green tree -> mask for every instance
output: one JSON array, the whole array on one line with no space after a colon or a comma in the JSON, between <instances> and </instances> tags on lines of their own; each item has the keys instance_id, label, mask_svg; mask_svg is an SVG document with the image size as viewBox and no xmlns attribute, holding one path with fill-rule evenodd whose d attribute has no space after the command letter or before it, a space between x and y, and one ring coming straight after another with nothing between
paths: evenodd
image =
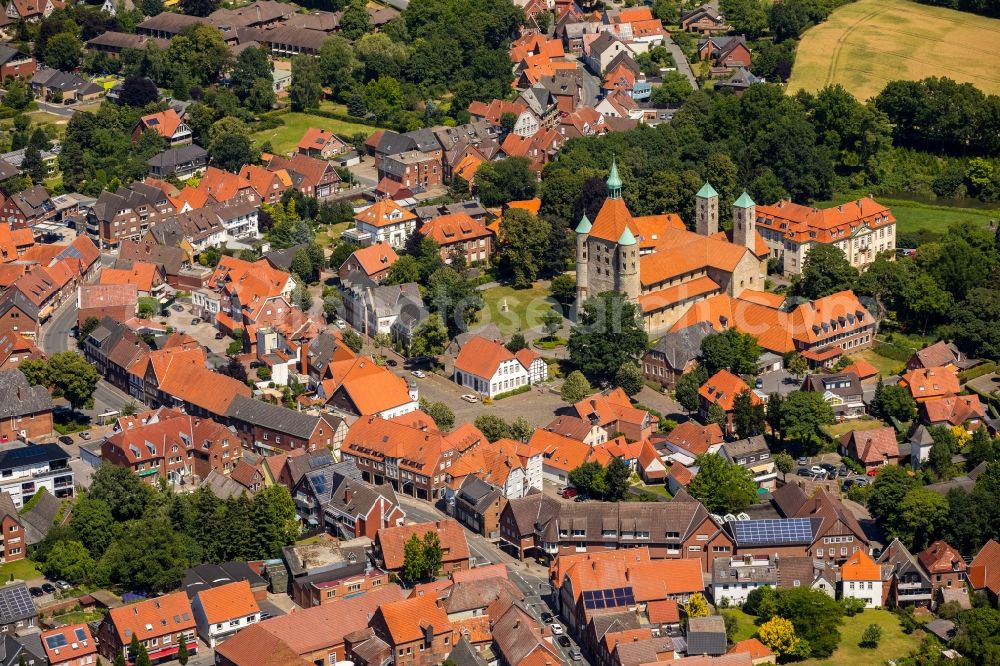
<instances>
[{"instance_id":1,"label":"green tree","mask_svg":"<svg viewBox=\"0 0 1000 666\"><path fill-rule=\"evenodd\" d=\"M449 336L453 337L467 330L476 321L479 311L484 305L482 297L473 284L464 278L452 268L446 266L437 269L427 279L427 293L430 309L441 316L442 320L448 328Z\"/></svg>"},{"instance_id":2,"label":"green tree","mask_svg":"<svg viewBox=\"0 0 1000 666\"><path fill-rule=\"evenodd\" d=\"M523 442L527 442L531 437L534 432L534 428L528 420L519 415L514 421L509 424L510 436L512 439Z\"/></svg>"},{"instance_id":3,"label":"green tree","mask_svg":"<svg viewBox=\"0 0 1000 666\"><path fill-rule=\"evenodd\" d=\"M80 342L85 341L99 324L100 323L97 317L92 316L87 318L78 326L77 337Z\"/></svg>"},{"instance_id":4,"label":"green tree","mask_svg":"<svg viewBox=\"0 0 1000 666\"><path fill-rule=\"evenodd\" d=\"M682 407L688 412L694 412L699 408L700 400L698 390L709 379L708 374L704 367L700 365L691 371L682 375L677 381L675 387L675 397Z\"/></svg>"},{"instance_id":5,"label":"green tree","mask_svg":"<svg viewBox=\"0 0 1000 666\"><path fill-rule=\"evenodd\" d=\"M604 496L607 490L606 481L606 473L605 468L595 461L589 461L583 463L569 472L568 478L571 485L583 493L591 495Z\"/></svg>"},{"instance_id":6,"label":"green tree","mask_svg":"<svg viewBox=\"0 0 1000 666\"><path fill-rule=\"evenodd\" d=\"M765 585L763 586L754 588L747 596L742 608L744 612L750 615L756 616L765 621L769 620L773 616L777 598L777 593L774 587Z\"/></svg>"},{"instance_id":7,"label":"green tree","mask_svg":"<svg viewBox=\"0 0 1000 666\"><path fill-rule=\"evenodd\" d=\"M888 420L894 418L904 423L911 421L917 414L917 407L915 401L907 389L899 385L894 384L883 388L878 401L878 415Z\"/></svg>"},{"instance_id":8,"label":"green tree","mask_svg":"<svg viewBox=\"0 0 1000 666\"><path fill-rule=\"evenodd\" d=\"M992 462L997 459L998 452L996 442L990 436L987 428L980 427L974 431L970 446L971 448L967 456L970 466L974 467L983 462Z\"/></svg>"},{"instance_id":9,"label":"green tree","mask_svg":"<svg viewBox=\"0 0 1000 666\"><path fill-rule=\"evenodd\" d=\"M282 548L293 542L298 535L297 516L294 500L286 487L279 485L271 485L254 496L251 508L251 521L255 542L252 550L257 556L273 558L279 556Z\"/></svg>"},{"instance_id":10,"label":"green tree","mask_svg":"<svg viewBox=\"0 0 1000 666\"><path fill-rule=\"evenodd\" d=\"M940 480L949 480L953 475L952 458L958 449L957 443L954 433L948 428L940 426L934 426L929 432L934 442L931 447L928 456L927 467L933 472L935 477Z\"/></svg>"},{"instance_id":11,"label":"green tree","mask_svg":"<svg viewBox=\"0 0 1000 666\"><path fill-rule=\"evenodd\" d=\"M121 525L115 518L108 503L102 500L94 499L90 494L77 500L73 506L69 524L76 536L77 540L83 544L92 555L99 557L120 535Z\"/></svg>"},{"instance_id":12,"label":"green tree","mask_svg":"<svg viewBox=\"0 0 1000 666\"><path fill-rule=\"evenodd\" d=\"M997 289L975 288L969 291L964 300L952 308L950 315L956 343L967 353L974 357L1000 359L1000 327L995 326L995 322L1000 321L1000 293Z\"/></svg>"},{"instance_id":13,"label":"green tree","mask_svg":"<svg viewBox=\"0 0 1000 666\"><path fill-rule=\"evenodd\" d=\"M576 281L572 276L565 274L561 274L554 277L551 282L550 288L552 297L564 308L563 313L567 312L566 308L572 306L576 299Z\"/></svg>"},{"instance_id":14,"label":"green tree","mask_svg":"<svg viewBox=\"0 0 1000 666\"><path fill-rule=\"evenodd\" d=\"M50 67L64 71L71 71L79 67L83 53L83 44L75 34L68 32L63 32L48 39L45 45L44 63Z\"/></svg>"},{"instance_id":15,"label":"green tree","mask_svg":"<svg viewBox=\"0 0 1000 666\"><path fill-rule=\"evenodd\" d=\"M882 629L880 625L872 623L867 626L862 635L859 646L863 648L872 649L877 648L882 638Z\"/></svg>"},{"instance_id":16,"label":"green tree","mask_svg":"<svg viewBox=\"0 0 1000 666\"><path fill-rule=\"evenodd\" d=\"M443 352L448 343L448 331L439 314L431 314L415 329L410 345L411 356L437 356Z\"/></svg>"},{"instance_id":17,"label":"green tree","mask_svg":"<svg viewBox=\"0 0 1000 666\"><path fill-rule=\"evenodd\" d=\"M758 360L763 350L752 335L740 332L733 328L729 328L723 333L711 334L703 338L701 345L701 354L702 362L711 376L720 370L726 369L736 374L751 374L756 373Z\"/></svg>"},{"instance_id":18,"label":"green tree","mask_svg":"<svg viewBox=\"0 0 1000 666\"><path fill-rule=\"evenodd\" d=\"M362 337L354 330L350 328L342 330L342 339L345 345L357 354L361 352L364 342Z\"/></svg>"},{"instance_id":19,"label":"green tree","mask_svg":"<svg viewBox=\"0 0 1000 666\"><path fill-rule=\"evenodd\" d=\"M628 465L619 457L615 457L609 463L604 471L605 499L609 501L622 501L626 496L630 487L630 481L632 472Z\"/></svg>"},{"instance_id":20,"label":"green tree","mask_svg":"<svg viewBox=\"0 0 1000 666\"><path fill-rule=\"evenodd\" d=\"M660 85L652 89L650 103L657 107L674 107L684 102L692 92L691 84L687 77L679 72L673 71L665 74Z\"/></svg>"},{"instance_id":21,"label":"green tree","mask_svg":"<svg viewBox=\"0 0 1000 666\"><path fill-rule=\"evenodd\" d=\"M474 422L475 427L483 433L487 438L491 442L510 437L510 430L508 425L498 416L494 414L482 414L477 416Z\"/></svg>"},{"instance_id":22,"label":"green tree","mask_svg":"<svg viewBox=\"0 0 1000 666\"><path fill-rule=\"evenodd\" d=\"M642 389L644 385L644 378L641 369L637 363L631 361L621 364L615 374L615 385L619 387L629 396L633 396L639 393Z\"/></svg>"},{"instance_id":23,"label":"green tree","mask_svg":"<svg viewBox=\"0 0 1000 666\"><path fill-rule=\"evenodd\" d=\"M797 290L801 295L811 299L816 299L851 288L858 279L858 272L848 261L843 251L834 245L828 244L822 244L811 247L802 266L802 279L797 285Z\"/></svg>"},{"instance_id":24,"label":"green tree","mask_svg":"<svg viewBox=\"0 0 1000 666\"><path fill-rule=\"evenodd\" d=\"M806 587L779 590L775 610L777 616L788 619L793 623L797 636L808 643L810 655L815 658L825 658L830 656L840 643L840 633L838 628L842 620L843 610L837 602L821 591Z\"/></svg>"},{"instance_id":25,"label":"green tree","mask_svg":"<svg viewBox=\"0 0 1000 666\"><path fill-rule=\"evenodd\" d=\"M897 535L902 524L902 508L903 502L908 493L915 487L916 481L907 474L904 468L894 465L886 465L879 470L868 497L867 508L878 523L887 532L887 536L891 538Z\"/></svg>"},{"instance_id":26,"label":"green tree","mask_svg":"<svg viewBox=\"0 0 1000 666\"><path fill-rule=\"evenodd\" d=\"M39 386L50 387L52 383L49 372L48 364L45 359L26 359L20 366L20 368L30 386Z\"/></svg>"},{"instance_id":27,"label":"green tree","mask_svg":"<svg viewBox=\"0 0 1000 666\"><path fill-rule=\"evenodd\" d=\"M949 508L947 499L940 494L925 488L914 488L907 493L899 509L902 522L900 529L900 538L914 552L920 551L927 547L933 540L939 536L948 516Z\"/></svg>"},{"instance_id":28,"label":"green tree","mask_svg":"<svg viewBox=\"0 0 1000 666\"><path fill-rule=\"evenodd\" d=\"M266 52L262 48L253 47L244 49L236 59L230 77L231 87L239 99L244 100L257 81L261 79L272 80L272 69Z\"/></svg>"},{"instance_id":29,"label":"green tree","mask_svg":"<svg viewBox=\"0 0 1000 666\"><path fill-rule=\"evenodd\" d=\"M205 17L218 9L220 4L220 0L181 0L181 6L183 13L192 16Z\"/></svg>"},{"instance_id":30,"label":"green tree","mask_svg":"<svg viewBox=\"0 0 1000 666\"><path fill-rule=\"evenodd\" d=\"M707 411L706 420L706 424L714 424L718 425L725 431L727 427L728 417L726 413L720 405L716 401L709 406Z\"/></svg>"},{"instance_id":31,"label":"green tree","mask_svg":"<svg viewBox=\"0 0 1000 666\"><path fill-rule=\"evenodd\" d=\"M93 406L93 395L100 377L95 367L88 362L81 354L73 351L58 352L48 359L48 373L50 381L69 403L73 410Z\"/></svg>"},{"instance_id":32,"label":"green tree","mask_svg":"<svg viewBox=\"0 0 1000 666\"><path fill-rule=\"evenodd\" d=\"M371 31L371 23L365 3L356 0L350 3L344 11L340 21L340 30L342 35L346 38L352 40L358 39L365 34Z\"/></svg>"},{"instance_id":33,"label":"green tree","mask_svg":"<svg viewBox=\"0 0 1000 666\"><path fill-rule=\"evenodd\" d=\"M442 564L443 554L443 550L440 543L440 539L436 531L430 530L424 534L422 541L424 572L425 576L430 577L435 577L439 574Z\"/></svg>"},{"instance_id":34,"label":"green tree","mask_svg":"<svg viewBox=\"0 0 1000 666\"><path fill-rule=\"evenodd\" d=\"M87 582L92 575L95 567L95 562L88 550L80 541L69 540L56 543L48 554L43 565L43 571L51 579L62 579L74 584L81 584Z\"/></svg>"},{"instance_id":35,"label":"green tree","mask_svg":"<svg viewBox=\"0 0 1000 666\"><path fill-rule=\"evenodd\" d=\"M177 640L179 645L178 649L177 658L181 666L186 666L189 660L189 653L186 640L183 634L178 634Z\"/></svg>"},{"instance_id":36,"label":"green tree","mask_svg":"<svg viewBox=\"0 0 1000 666\"><path fill-rule=\"evenodd\" d=\"M636 305L623 294L616 292L605 292L584 302L579 318L579 324L573 328L568 343L570 358L588 376L604 379L611 379L624 362L635 362L647 348L648 337L640 320Z\"/></svg>"},{"instance_id":37,"label":"green tree","mask_svg":"<svg viewBox=\"0 0 1000 666\"><path fill-rule=\"evenodd\" d=\"M417 534L412 534L404 545L404 557L401 578L407 582L414 583L421 580L426 569L423 544Z\"/></svg>"},{"instance_id":38,"label":"green tree","mask_svg":"<svg viewBox=\"0 0 1000 666\"><path fill-rule=\"evenodd\" d=\"M578 402L591 393L593 389L583 373L578 370L573 370L566 378L560 390L561 399L571 404Z\"/></svg>"},{"instance_id":39,"label":"green tree","mask_svg":"<svg viewBox=\"0 0 1000 666\"><path fill-rule=\"evenodd\" d=\"M765 405L760 401L754 401L754 395L748 390L744 390L734 398L733 419L733 425L738 437L743 439L763 434L765 426Z\"/></svg>"},{"instance_id":40,"label":"green tree","mask_svg":"<svg viewBox=\"0 0 1000 666\"><path fill-rule=\"evenodd\" d=\"M455 419L455 415L453 411L446 403L438 401L430 401L424 398L420 398L420 409L426 413L431 417L439 429L446 432L450 430L454 427Z\"/></svg>"},{"instance_id":41,"label":"green tree","mask_svg":"<svg viewBox=\"0 0 1000 666\"><path fill-rule=\"evenodd\" d=\"M795 461L789 453L785 452L779 452L773 457L776 468L782 473L783 478L795 468Z\"/></svg>"},{"instance_id":42,"label":"green tree","mask_svg":"<svg viewBox=\"0 0 1000 666\"><path fill-rule=\"evenodd\" d=\"M554 339L556 334L562 325L563 321L563 315L554 308L544 311L540 317L540 322L545 333L545 339L549 340Z\"/></svg>"},{"instance_id":43,"label":"green tree","mask_svg":"<svg viewBox=\"0 0 1000 666\"><path fill-rule=\"evenodd\" d=\"M513 201L530 199L535 196L537 184L536 178L530 167L530 163L526 158L518 157L511 157L499 161L487 162L480 166L476 173L476 180L477 190L481 203L485 206L499 206Z\"/></svg>"},{"instance_id":44,"label":"green tree","mask_svg":"<svg viewBox=\"0 0 1000 666\"><path fill-rule=\"evenodd\" d=\"M784 436L806 443L812 442L820 433L820 426L834 423L834 416L832 408L823 398L822 394L814 392L794 391L785 397L781 407L781 430Z\"/></svg>"},{"instance_id":45,"label":"green tree","mask_svg":"<svg viewBox=\"0 0 1000 666\"><path fill-rule=\"evenodd\" d=\"M321 74L317 59L311 56L297 56L292 59L292 78L289 90L289 98L293 111L299 111L317 108L322 94Z\"/></svg>"},{"instance_id":46,"label":"green tree","mask_svg":"<svg viewBox=\"0 0 1000 666\"><path fill-rule=\"evenodd\" d=\"M735 514L743 511L757 500L757 487L750 472L746 469L732 463L723 457L715 454L706 454L698 457L695 462L699 469L698 473L691 482L688 489L692 496L700 500L710 512L720 514L731 513Z\"/></svg>"},{"instance_id":47,"label":"green tree","mask_svg":"<svg viewBox=\"0 0 1000 666\"><path fill-rule=\"evenodd\" d=\"M710 613L710 609L707 601L702 593L697 592L689 598L688 602L684 605L684 609L686 617L690 618L707 617Z\"/></svg>"},{"instance_id":48,"label":"green tree","mask_svg":"<svg viewBox=\"0 0 1000 666\"><path fill-rule=\"evenodd\" d=\"M808 364L805 358L800 353L792 353L786 361L786 370L791 373L797 378L808 371Z\"/></svg>"},{"instance_id":49,"label":"green tree","mask_svg":"<svg viewBox=\"0 0 1000 666\"><path fill-rule=\"evenodd\" d=\"M152 492L149 486L145 484L128 468L109 464L102 464L93 474L87 497L90 500L105 503L117 523L137 519L143 515L152 498Z\"/></svg>"},{"instance_id":50,"label":"green tree","mask_svg":"<svg viewBox=\"0 0 1000 666\"><path fill-rule=\"evenodd\" d=\"M527 342L524 336L521 332L517 332L511 336L511 337L504 345L507 350L514 354L521 350L526 349L528 346Z\"/></svg>"},{"instance_id":51,"label":"green tree","mask_svg":"<svg viewBox=\"0 0 1000 666\"><path fill-rule=\"evenodd\" d=\"M512 279L513 285L518 288L528 287L536 280L545 260L553 230L549 223L525 210L513 208L506 211L503 216L502 223L503 232L498 249L498 267Z\"/></svg>"}]
</instances>

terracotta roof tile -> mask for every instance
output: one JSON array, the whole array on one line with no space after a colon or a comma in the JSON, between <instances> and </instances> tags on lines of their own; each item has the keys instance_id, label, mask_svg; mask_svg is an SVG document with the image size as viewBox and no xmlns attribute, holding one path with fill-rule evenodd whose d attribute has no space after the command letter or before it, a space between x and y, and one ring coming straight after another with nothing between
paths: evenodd
<instances>
[{"instance_id":1,"label":"terracotta roof tile","mask_svg":"<svg viewBox=\"0 0 1000 666\"><path fill-rule=\"evenodd\" d=\"M376 536L386 568L390 570L398 570L402 568L404 559L404 547L407 540L414 535L421 537L432 530L438 534L443 552L444 562L469 560L469 549L464 530L458 522L450 518L430 523L419 523L379 529Z\"/></svg>"},{"instance_id":2,"label":"terracotta roof tile","mask_svg":"<svg viewBox=\"0 0 1000 666\"><path fill-rule=\"evenodd\" d=\"M988 589L995 594L1000 593L1000 544L991 538L973 559L968 568L968 575L969 581L975 590Z\"/></svg>"},{"instance_id":3,"label":"terracotta roof tile","mask_svg":"<svg viewBox=\"0 0 1000 666\"><path fill-rule=\"evenodd\" d=\"M908 389L913 397L919 401L934 397L939 397L957 394L960 390L960 384L956 370L952 367L941 367L919 368L906 373L900 377L900 385Z\"/></svg>"},{"instance_id":4,"label":"terracotta roof tile","mask_svg":"<svg viewBox=\"0 0 1000 666\"><path fill-rule=\"evenodd\" d=\"M367 247L356 250L351 256L357 260L361 267L369 277L377 273L385 270L389 268L398 260L398 256L394 249L387 243L375 243Z\"/></svg>"},{"instance_id":5,"label":"terracotta roof tile","mask_svg":"<svg viewBox=\"0 0 1000 666\"><path fill-rule=\"evenodd\" d=\"M956 571L965 572L967 568L966 563L961 554L947 543L941 540L937 540L916 556L926 571L932 575Z\"/></svg>"},{"instance_id":6,"label":"terracotta roof tile","mask_svg":"<svg viewBox=\"0 0 1000 666\"><path fill-rule=\"evenodd\" d=\"M740 377L726 370L720 370L703 384L699 389L699 395L710 403L718 404L726 413L733 410L735 397L743 392L749 392L752 404L759 404L763 402Z\"/></svg>"},{"instance_id":7,"label":"terracotta roof tile","mask_svg":"<svg viewBox=\"0 0 1000 666\"><path fill-rule=\"evenodd\" d=\"M842 566L841 571L843 581L880 581L882 578L880 566L863 550L856 550Z\"/></svg>"},{"instance_id":8,"label":"terracotta roof tile","mask_svg":"<svg viewBox=\"0 0 1000 666\"><path fill-rule=\"evenodd\" d=\"M381 199L354 216L354 220L376 227L383 227L389 225L399 224L416 219L416 215L410 211L403 208L390 199Z\"/></svg>"},{"instance_id":9,"label":"terracotta roof tile","mask_svg":"<svg viewBox=\"0 0 1000 666\"><path fill-rule=\"evenodd\" d=\"M702 455L708 452L710 446L720 444L725 440L720 425L714 424L702 425L693 420L689 420L678 425L665 437L667 441L690 452L694 456Z\"/></svg>"},{"instance_id":10,"label":"terracotta roof tile","mask_svg":"<svg viewBox=\"0 0 1000 666\"><path fill-rule=\"evenodd\" d=\"M111 609L107 617L112 622L120 643L128 646L133 635L137 635L140 641L166 634L172 634L196 628L193 613L186 593L180 591L132 604Z\"/></svg>"},{"instance_id":11,"label":"terracotta roof tile","mask_svg":"<svg viewBox=\"0 0 1000 666\"><path fill-rule=\"evenodd\" d=\"M247 580L240 580L201 591L197 594L209 624L220 623L258 613L260 610Z\"/></svg>"}]
</instances>

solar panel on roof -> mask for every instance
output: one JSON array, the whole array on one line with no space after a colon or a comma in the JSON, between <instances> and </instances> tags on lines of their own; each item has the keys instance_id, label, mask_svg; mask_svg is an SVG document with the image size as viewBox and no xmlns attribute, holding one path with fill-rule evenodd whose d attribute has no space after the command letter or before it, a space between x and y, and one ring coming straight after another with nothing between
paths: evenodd
<instances>
[{"instance_id":1,"label":"solar panel on roof","mask_svg":"<svg viewBox=\"0 0 1000 666\"><path fill-rule=\"evenodd\" d=\"M50 649L57 649L66 646L67 642L65 636L62 634L57 634L45 638L46 645Z\"/></svg>"},{"instance_id":2,"label":"solar panel on roof","mask_svg":"<svg viewBox=\"0 0 1000 666\"><path fill-rule=\"evenodd\" d=\"M75 628L75 634L78 641L83 641L87 640L86 632L81 628Z\"/></svg>"},{"instance_id":3,"label":"solar panel on roof","mask_svg":"<svg viewBox=\"0 0 1000 666\"><path fill-rule=\"evenodd\" d=\"M812 522L807 518L794 518L790 519L769 519L738 521L730 524L737 542L744 545L765 544L782 544L811 543L813 535Z\"/></svg>"}]
</instances>

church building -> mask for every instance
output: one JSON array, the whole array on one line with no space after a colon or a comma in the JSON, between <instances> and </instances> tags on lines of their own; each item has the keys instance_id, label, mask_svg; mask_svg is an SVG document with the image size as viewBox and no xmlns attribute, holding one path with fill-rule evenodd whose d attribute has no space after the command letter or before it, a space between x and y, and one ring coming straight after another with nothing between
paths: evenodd
<instances>
[{"instance_id":1,"label":"church building","mask_svg":"<svg viewBox=\"0 0 1000 666\"><path fill-rule=\"evenodd\" d=\"M647 332L654 336L667 331L693 304L718 293L736 297L745 289L763 291L767 267L768 248L756 230L756 205L745 191L733 205L733 229L727 232L719 230L719 195L707 182L697 194L696 232L689 231L676 213L633 218L621 196L622 184L614 161L607 181L608 195L593 223L584 215L577 227L577 307L590 297L609 291L623 292L639 306Z\"/></svg>"}]
</instances>

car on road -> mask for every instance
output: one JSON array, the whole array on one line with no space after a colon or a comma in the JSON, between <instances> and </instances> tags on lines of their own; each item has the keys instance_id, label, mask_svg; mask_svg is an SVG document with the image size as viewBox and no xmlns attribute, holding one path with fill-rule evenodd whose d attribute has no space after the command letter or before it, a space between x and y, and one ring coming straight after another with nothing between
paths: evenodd
<instances>
[{"instance_id":1,"label":"car on road","mask_svg":"<svg viewBox=\"0 0 1000 666\"><path fill-rule=\"evenodd\" d=\"M541 619L543 623L548 623L552 621L554 617L551 612L543 612L541 615Z\"/></svg>"},{"instance_id":2,"label":"car on road","mask_svg":"<svg viewBox=\"0 0 1000 666\"><path fill-rule=\"evenodd\" d=\"M62 436L58 437L58 441L63 444L67 446L71 446L74 440L71 436L67 435Z\"/></svg>"},{"instance_id":3,"label":"car on road","mask_svg":"<svg viewBox=\"0 0 1000 666\"><path fill-rule=\"evenodd\" d=\"M462 394L461 399L469 403L475 403L479 401L479 399L476 395L470 394Z\"/></svg>"},{"instance_id":4,"label":"car on road","mask_svg":"<svg viewBox=\"0 0 1000 666\"><path fill-rule=\"evenodd\" d=\"M418 378L422 379L426 377L426 373L420 370L413 370L410 374L417 378Z\"/></svg>"},{"instance_id":5,"label":"car on road","mask_svg":"<svg viewBox=\"0 0 1000 666\"><path fill-rule=\"evenodd\" d=\"M220 340L224 338L225 337L223 333L221 332L217 332L214 337L216 340Z\"/></svg>"},{"instance_id":6,"label":"car on road","mask_svg":"<svg viewBox=\"0 0 1000 666\"><path fill-rule=\"evenodd\" d=\"M578 650L575 649L570 651L569 655L572 661L578 661L582 660L582 653Z\"/></svg>"},{"instance_id":7,"label":"car on road","mask_svg":"<svg viewBox=\"0 0 1000 666\"><path fill-rule=\"evenodd\" d=\"M573 488L564 488L561 493L562 497L566 499L570 499L575 497L579 494L577 490Z\"/></svg>"},{"instance_id":8,"label":"car on road","mask_svg":"<svg viewBox=\"0 0 1000 666\"><path fill-rule=\"evenodd\" d=\"M85 430L79 434L82 440L90 440L91 438L91 434L89 430Z\"/></svg>"},{"instance_id":9,"label":"car on road","mask_svg":"<svg viewBox=\"0 0 1000 666\"><path fill-rule=\"evenodd\" d=\"M583 502L587 501L588 497L585 495L580 494L582 495L578 495L574 498L574 502Z\"/></svg>"},{"instance_id":10,"label":"car on road","mask_svg":"<svg viewBox=\"0 0 1000 666\"><path fill-rule=\"evenodd\" d=\"M56 587L50 583L46 582L41 585L42 590L46 593L51 594L56 593Z\"/></svg>"},{"instance_id":11,"label":"car on road","mask_svg":"<svg viewBox=\"0 0 1000 666\"><path fill-rule=\"evenodd\" d=\"M32 587L28 589L32 597L40 597L44 596L45 592L39 587Z\"/></svg>"},{"instance_id":12,"label":"car on road","mask_svg":"<svg viewBox=\"0 0 1000 666\"><path fill-rule=\"evenodd\" d=\"M569 638L564 635L560 635L557 641L561 647L568 648L571 646L571 642Z\"/></svg>"},{"instance_id":13,"label":"car on road","mask_svg":"<svg viewBox=\"0 0 1000 666\"><path fill-rule=\"evenodd\" d=\"M560 623L553 623L549 625L552 631L553 635L560 636L564 634L564 630Z\"/></svg>"},{"instance_id":14,"label":"car on road","mask_svg":"<svg viewBox=\"0 0 1000 666\"><path fill-rule=\"evenodd\" d=\"M171 307L174 311L179 312L183 312L184 308L180 305L179 304L175 304Z\"/></svg>"},{"instance_id":15,"label":"car on road","mask_svg":"<svg viewBox=\"0 0 1000 666\"><path fill-rule=\"evenodd\" d=\"M336 326L341 329L345 329L346 327L346 322L341 319L337 319L335 323Z\"/></svg>"},{"instance_id":16,"label":"car on road","mask_svg":"<svg viewBox=\"0 0 1000 666\"><path fill-rule=\"evenodd\" d=\"M761 378L757 378L755 382L755 388L760 389L762 389L764 385L763 383L763 379Z\"/></svg>"},{"instance_id":17,"label":"car on road","mask_svg":"<svg viewBox=\"0 0 1000 666\"><path fill-rule=\"evenodd\" d=\"M814 475L824 475L825 477L826 471L820 465L814 465L810 468L810 472Z\"/></svg>"},{"instance_id":18,"label":"car on road","mask_svg":"<svg viewBox=\"0 0 1000 666\"><path fill-rule=\"evenodd\" d=\"M805 466L808 462L807 457L803 456L802 456L798 458L798 465L803 466Z\"/></svg>"}]
</instances>

